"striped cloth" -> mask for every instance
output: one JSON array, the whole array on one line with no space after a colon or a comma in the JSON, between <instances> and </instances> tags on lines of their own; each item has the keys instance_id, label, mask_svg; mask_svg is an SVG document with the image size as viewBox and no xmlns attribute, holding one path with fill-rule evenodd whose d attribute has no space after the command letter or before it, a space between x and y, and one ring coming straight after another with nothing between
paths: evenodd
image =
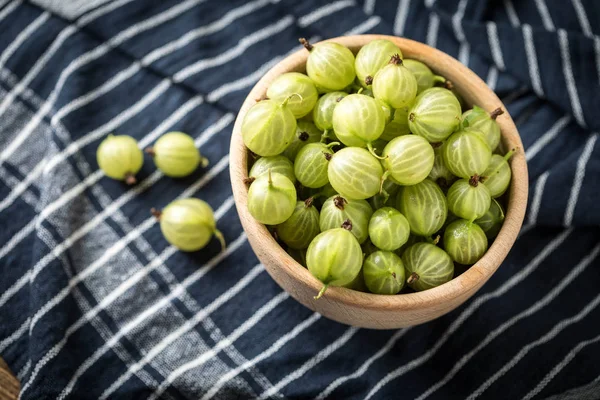
<instances>
[{"instance_id":1,"label":"striped cloth","mask_svg":"<svg viewBox=\"0 0 600 400\"><path fill-rule=\"evenodd\" d=\"M97 0L0 0L0 353L22 381L22 399L236 399L240 398L429 399L600 399L600 143L600 3L594 0L469 1L336 1L325 5L319 1ZM228 144L236 112L253 84L283 56L299 49L297 37L319 39L367 32L399 35L425 42L454 56L481 76L501 97L518 124L529 163L530 201L524 229L504 264L481 291L460 308L426 325L395 331L360 330L327 320L296 303L271 280L249 246L233 206L228 173ZM97 167L94 150L110 132L135 136L144 148L169 129L189 132L212 164L185 179L167 179L147 160L133 188L104 177ZM166 243L148 209L191 195L210 202L229 246L223 254L215 240L202 252L183 254Z\"/></svg>"}]
</instances>

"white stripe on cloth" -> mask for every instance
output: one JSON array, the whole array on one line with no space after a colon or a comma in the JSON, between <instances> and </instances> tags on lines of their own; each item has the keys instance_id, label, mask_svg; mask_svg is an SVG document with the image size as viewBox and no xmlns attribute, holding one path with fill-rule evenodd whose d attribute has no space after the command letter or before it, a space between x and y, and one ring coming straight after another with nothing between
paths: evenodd
<instances>
[{"instance_id":1,"label":"white stripe on cloth","mask_svg":"<svg viewBox=\"0 0 600 400\"><path fill-rule=\"evenodd\" d=\"M576 12L577 17L583 32L586 37L593 38L593 33L591 29L590 23L585 11L585 9L582 4L581 0L570 0Z\"/></svg>"},{"instance_id":2,"label":"white stripe on cloth","mask_svg":"<svg viewBox=\"0 0 600 400\"><path fill-rule=\"evenodd\" d=\"M4 9L0 10L0 22L3 20L13 11L20 5L24 2L21 0L13 0L11 4L7 5Z\"/></svg>"},{"instance_id":3,"label":"white stripe on cloth","mask_svg":"<svg viewBox=\"0 0 600 400\"><path fill-rule=\"evenodd\" d=\"M560 393L544 399L545 400L596 400L598 391L598 384L600 381L600 375L590 382L582 386L577 387L569 389L565 392Z\"/></svg>"},{"instance_id":4,"label":"white stripe on cloth","mask_svg":"<svg viewBox=\"0 0 600 400\"><path fill-rule=\"evenodd\" d=\"M533 88L536 94L541 97L544 97L544 93L539 72L539 68L535 46L532 33L532 27L528 24L523 24L522 29L523 33L525 50L527 58L528 67L529 73Z\"/></svg>"},{"instance_id":5,"label":"white stripe on cloth","mask_svg":"<svg viewBox=\"0 0 600 400\"><path fill-rule=\"evenodd\" d=\"M533 315L556 299L562 291L586 270L592 260L591 258L586 257L568 273L555 287L539 300L531 306L508 320L487 335L484 340L477 345L473 350L463 356L456 362L451 370L442 379L432 386L415 400L423 400L428 397L451 380L478 352L511 327L520 321Z\"/></svg>"},{"instance_id":6,"label":"white stripe on cloth","mask_svg":"<svg viewBox=\"0 0 600 400\"><path fill-rule=\"evenodd\" d=\"M161 254L142 269L124 281L100 302L81 317L65 331L63 338L52 347L37 363L28 381L21 389L21 393L25 392L31 385L43 367L56 357L65 346L70 336L83 326L114 301L160 265L178 250L172 246L168 246ZM243 233L234 242L229 244L225 251L220 253L178 285L168 296L164 297L124 326L119 331L109 342L105 343L105 348L109 343L113 343L103 351L106 352L126 334L163 307L167 305L173 299L180 296L190 285L198 280L211 270L219 263L243 244L247 238ZM114 244L110 249L115 254L127 244L121 245L127 238L131 242L131 237L140 235L157 222L153 217L146 220L124 238ZM217 220L232 207L232 201L226 201L214 214ZM107 260L104 256L96 262L101 267Z\"/></svg>"},{"instance_id":7,"label":"white stripe on cloth","mask_svg":"<svg viewBox=\"0 0 600 400\"><path fill-rule=\"evenodd\" d=\"M105 43L81 55L74 60L62 71L56 84L46 101L27 125L20 133L14 144L9 145L11 152L6 151L0 154L0 163L4 160L26 140L52 108L68 77L72 75L74 71L107 53L112 49L135 36L143 32L153 28L179 15L200 3L207 0L186 0L159 14L133 25L121 32ZM53 54L50 50L56 51L59 46L51 46L24 78L9 92L0 105L0 116L6 111L9 105L27 86L37 75L44 65L47 60ZM75 30L70 26L65 29ZM64 35L60 40L65 40ZM53 44L58 42L58 37Z\"/></svg>"},{"instance_id":8,"label":"white stripe on cloth","mask_svg":"<svg viewBox=\"0 0 600 400\"><path fill-rule=\"evenodd\" d=\"M493 65L491 66L490 66L486 80L486 83L489 88L494 91L496 88L498 77L498 69Z\"/></svg>"},{"instance_id":9,"label":"white stripe on cloth","mask_svg":"<svg viewBox=\"0 0 600 400\"><path fill-rule=\"evenodd\" d=\"M326 387L324 391L319 394L316 398L316 400L323 400L329 396L335 389L349 380L355 379L363 375L374 362L389 352L394 347L395 343L407 333L412 328L406 328L397 331L379 351L365 361L363 365L351 374L339 377Z\"/></svg>"},{"instance_id":10,"label":"white stripe on cloth","mask_svg":"<svg viewBox=\"0 0 600 400\"><path fill-rule=\"evenodd\" d=\"M31 367L31 360L28 360L27 362L21 370L16 375L18 380L21 381L25 378L26 375L29 371Z\"/></svg>"},{"instance_id":11,"label":"white stripe on cloth","mask_svg":"<svg viewBox=\"0 0 600 400\"><path fill-rule=\"evenodd\" d=\"M440 20L439 16L433 12L431 12L429 18L429 22L426 39L426 43L430 46L435 48L437 45L438 36Z\"/></svg>"},{"instance_id":12,"label":"white stripe on cloth","mask_svg":"<svg viewBox=\"0 0 600 400\"><path fill-rule=\"evenodd\" d=\"M215 396L224 385L242 372L250 368L278 351L287 343L293 339L310 326L321 318L321 315L317 313L313 313L310 317L294 327L292 330L281 337L266 350L262 352L252 359L241 365L231 370L220 378L215 384L200 400L208 400Z\"/></svg>"},{"instance_id":13,"label":"white stripe on cloth","mask_svg":"<svg viewBox=\"0 0 600 400\"><path fill-rule=\"evenodd\" d=\"M511 0L504 0L504 6L510 22L514 29L521 25L518 15Z\"/></svg>"},{"instance_id":14,"label":"white stripe on cloth","mask_svg":"<svg viewBox=\"0 0 600 400\"><path fill-rule=\"evenodd\" d=\"M495 23L489 20L486 24L486 28L488 36L488 40L490 48L494 62L498 68L503 72L506 68L501 47L500 41L498 36L497 27Z\"/></svg>"},{"instance_id":15,"label":"white stripe on cloth","mask_svg":"<svg viewBox=\"0 0 600 400\"><path fill-rule=\"evenodd\" d=\"M458 60L464 65L468 67L469 66L470 52L470 46L468 43L464 42L460 45L459 49Z\"/></svg>"},{"instance_id":16,"label":"white stripe on cloth","mask_svg":"<svg viewBox=\"0 0 600 400\"><path fill-rule=\"evenodd\" d=\"M528 161L532 160L544 147L554 140L571 121L570 115L565 115L555 122L553 126L545 133L541 136L530 146L525 150L526 160Z\"/></svg>"},{"instance_id":17,"label":"white stripe on cloth","mask_svg":"<svg viewBox=\"0 0 600 400\"><path fill-rule=\"evenodd\" d=\"M3 353L6 348L13 343L19 338L26 332L28 327L31 320L29 316L22 324L18 329L5 339L1 341L0 342L0 354Z\"/></svg>"},{"instance_id":18,"label":"white stripe on cloth","mask_svg":"<svg viewBox=\"0 0 600 400\"><path fill-rule=\"evenodd\" d=\"M529 214L528 224L533 226L537 223L537 219L539 212L547 179L548 179L550 172L551 171L547 171L542 174L538 178L534 189L534 193Z\"/></svg>"},{"instance_id":19,"label":"white stripe on cloth","mask_svg":"<svg viewBox=\"0 0 600 400\"><path fill-rule=\"evenodd\" d=\"M495 382L504 375L526 356L529 351L540 345L547 343L557 336L560 332L569 326L582 320L593 310L600 304L600 294L590 302L578 313L574 316L560 321L548 332L538 339L526 345L506 364L489 378L466 399L473 400L479 397ZM600 251L600 244L575 268L580 268L581 264L589 265L597 256Z\"/></svg>"},{"instance_id":20,"label":"white stripe on cloth","mask_svg":"<svg viewBox=\"0 0 600 400\"><path fill-rule=\"evenodd\" d=\"M569 226L571 225L581 189L585 175L586 167L589 161L598 138L598 133L592 133L586 143L582 152L582 153L577 162L577 166L573 184L567 205L564 218L564 225Z\"/></svg>"},{"instance_id":21,"label":"white stripe on cloth","mask_svg":"<svg viewBox=\"0 0 600 400\"><path fill-rule=\"evenodd\" d=\"M579 96L577 90L575 79L573 73L570 55L568 35L566 31L562 28L558 30L558 35L563 68L563 73L565 77L567 89L569 96L573 113L578 123L583 127L587 127L584 117Z\"/></svg>"},{"instance_id":22,"label":"white stripe on cloth","mask_svg":"<svg viewBox=\"0 0 600 400\"><path fill-rule=\"evenodd\" d=\"M423 364L433 357L442 346L450 337L477 309L488 301L502 296L512 288L525 279L536 270L539 265L565 241L568 236L572 233L573 229L567 229L558 235L543 248L541 252L522 269L505 282L502 286L492 292L484 294L476 298L457 318L444 333L440 339L426 353L404 365L403 365L388 373L382 380L378 382L368 394L364 400L367 400L372 397L384 386L393 380Z\"/></svg>"},{"instance_id":23,"label":"white stripe on cloth","mask_svg":"<svg viewBox=\"0 0 600 400\"><path fill-rule=\"evenodd\" d=\"M452 19L452 26L455 34L458 40L462 45L466 40L466 38L462 26L462 20L464 16L468 2L470 0L460 0L460 1L457 7L457 11L453 14Z\"/></svg>"},{"instance_id":24,"label":"white stripe on cloth","mask_svg":"<svg viewBox=\"0 0 600 400\"><path fill-rule=\"evenodd\" d=\"M50 17L50 13L47 11L41 14L24 29L20 32L17 36L5 49L0 56L0 69L4 68L6 62L23 43L30 38L32 34L46 22ZM0 155L0 162L4 160ZM0 115L2 114L0 111Z\"/></svg>"},{"instance_id":25,"label":"white stripe on cloth","mask_svg":"<svg viewBox=\"0 0 600 400\"><path fill-rule=\"evenodd\" d=\"M181 82L190 77L206 69L222 65L237 58L242 54L250 47L265 39L269 38L291 26L294 22L293 16L287 15L280 20L248 35L239 41L237 45L231 48L215 57L200 60L185 67L173 75L174 82Z\"/></svg>"},{"instance_id":26,"label":"white stripe on cloth","mask_svg":"<svg viewBox=\"0 0 600 400\"><path fill-rule=\"evenodd\" d=\"M343 34L347 36L352 35L357 35L365 33L372 29L376 26L381 22L381 18L378 16L371 16L370 18L359 25L348 31Z\"/></svg>"},{"instance_id":27,"label":"white stripe on cloth","mask_svg":"<svg viewBox=\"0 0 600 400\"><path fill-rule=\"evenodd\" d=\"M600 342L600 335L599 335L591 339L579 342L563 359L560 363L555 366L538 384L538 385L523 397L523 400L530 400L539 394L554 378L576 357L578 353L586 347Z\"/></svg>"},{"instance_id":28,"label":"white stripe on cloth","mask_svg":"<svg viewBox=\"0 0 600 400\"><path fill-rule=\"evenodd\" d=\"M553 22L546 4L544 0L535 0L535 3L541 18L544 26L546 30L553 31L555 31L555 27Z\"/></svg>"},{"instance_id":29,"label":"white stripe on cloth","mask_svg":"<svg viewBox=\"0 0 600 400\"><path fill-rule=\"evenodd\" d=\"M356 5L355 1L351 0L340 0L320 7L306 15L298 19L298 24L301 28L305 28L322 18L331 14Z\"/></svg>"},{"instance_id":30,"label":"white stripe on cloth","mask_svg":"<svg viewBox=\"0 0 600 400\"><path fill-rule=\"evenodd\" d=\"M319 352L313 357L307 361L300 367L285 377L272 388L262 393L258 398L258 400L264 400L274 395L290 383L298 379L311 369L324 360L330 355L344 345L358 332L359 328L351 327L344 332L340 337Z\"/></svg>"},{"instance_id":31,"label":"white stripe on cloth","mask_svg":"<svg viewBox=\"0 0 600 400\"><path fill-rule=\"evenodd\" d=\"M165 390L179 377L188 371L203 365L218 354L224 348L233 344L238 338L242 336L278 305L290 297L287 292L281 292L258 310L227 337L220 341L207 352L202 354L197 358L189 362L182 365L173 371L155 390L148 398L148 400L155 400L161 397ZM195 325L196 316L194 316L189 324L186 323L187 328L177 330L178 334L173 340ZM161 344L157 345L164 349L169 343ZM131 375L128 370L127 378L122 381L123 384ZM143 363L140 368L144 365Z\"/></svg>"},{"instance_id":32,"label":"white stripe on cloth","mask_svg":"<svg viewBox=\"0 0 600 400\"><path fill-rule=\"evenodd\" d=\"M368 15L372 15L374 12L376 1L377 0L366 0L363 7L363 11Z\"/></svg>"},{"instance_id":33,"label":"white stripe on cloth","mask_svg":"<svg viewBox=\"0 0 600 400\"><path fill-rule=\"evenodd\" d=\"M396 14L394 22L393 31L394 35L398 36L402 36L406 33L404 31L407 18L410 7L410 0L399 0Z\"/></svg>"},{"instance_id":34,"label":"white stripe on cloth","mask_svg":"<svg viewBox=\"0 0 600 400\"><path fill-rule=\"evenodd\" d=\"M596 35L594 38L594 50L596 57L596 63L599 85L600 83L600 38Z\"/></svg>"}]
</instances>

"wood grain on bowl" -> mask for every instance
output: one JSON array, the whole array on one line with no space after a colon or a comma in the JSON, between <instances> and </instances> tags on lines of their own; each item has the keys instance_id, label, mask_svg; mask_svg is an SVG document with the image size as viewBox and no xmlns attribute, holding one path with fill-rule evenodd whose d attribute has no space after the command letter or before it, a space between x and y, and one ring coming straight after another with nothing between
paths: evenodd
<instances>
[{"instance_id":1,"label":"wood grain on bowl","mask_svg":"<svg viewBox=\"0 0 600 400\"><path fill-rule=\"evenodd\" d=\"M295 71L304 73L308 52L303 49L291 55L272 68L255 86L246 99L238 115L233 131L230 150L230 172L236 207L252 248L273 279L294 298L309 308L331 319L354 326L379 329L392 329L424 323L451 311L470 297L486 282L502 263L515 241L524 219L528 193L528 172L522 143L513 120L507 112L497 118L502 134L502 147L506 149L517 148L521 149L511 158L512 180L510 184L506 217L500 232L484 256L465 272L447 283L436 288L416 293L386 296L359 292L344 288L330 287L321 299L313 300L322 284L287 254L272 237L265 226L257 222L249 213L247 207L247 187L243 180L248 177L248 152L243 142L240 129L242 121L248 110L259 98L264 98L269 84L282 73ZM501 101L476 74L449 55L421 43L406 39L381 35L361 35L330 39L348 47L355 53L364 45L375 39L387 39L395 43L402 50L404 57L422 61L436 73L452 81L455 89L469 106L477 105L489 111L501 107L506 111Z\"/></svg>"}]
</instances>

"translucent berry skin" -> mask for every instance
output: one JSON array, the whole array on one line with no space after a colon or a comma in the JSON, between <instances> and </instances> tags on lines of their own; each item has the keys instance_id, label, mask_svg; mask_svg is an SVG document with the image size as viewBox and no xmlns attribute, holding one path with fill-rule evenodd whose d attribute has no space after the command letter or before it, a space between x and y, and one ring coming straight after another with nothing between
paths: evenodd
<instances>
[{"instance_id":1,"label":"translucent berry skin","mask_svg":"<svg viewBox=\"0 0 600 400\"><path fill-rule=\"evenodd\" d=\"M384 114L384 126L386 126L390 122L392 117L392 113L394 110L393 108L383 101L376 98L375 99L375 100L382 110Z\"/></svg>"},{"instance_id":2,"label":"translucent berry skin","mask_svg":"<svg viewBox=\"0 0 600 400\"><path fill-rule=\"evenodd\" d=\"M478 135L470 131L458 131L450 136L446 142L442 145L442 153L444 162L447 167L455 176L467 179L475 175L482 175L489 165L492 154L490 149L486 142Z\"/></svg>"},{"instance_id":3,"label":"translucent berry skin","mask_svg":"<svg viewBox=\"0 0 600 400\"><path fill-rule=\"evenodd\" d=\"M411 132L415 134L423 137L431 143L435 143L443 141L449 137L456 129L460 123L461 111L461 107L459 102L452 92L446 89L434 87L426 90L417 96L412 106L409 110L409 127Z\"/></svg>"},{"instance_id":4,"label":"translucent berry skin","mask_svg":"<svg viewBox=\"0 0 600 400\"><path fill-rule=\"evenodd\" d=\"M295 118L300 118L310 113L314 107L318 97L317 89L311 79L307 76L303 74L295 72L289 72L281 75L274 80L270 85L266 93L268 98L280 103L289 98L288 102L288 106ZM294 94L298 96L291 96Z\"/></svg>"},{"instance_id":5,"label":"translucent berry skin","mask_svg":"<svg viewBox=\"0 0 600 400\"><path fill-rule=\"evenodd\" d=\"M373 78L379 70L386 66L389 62L391 57L397 53L402 58L402 52L395 44L390 41L383 39L378 39L370 42L362 47L356 55L355 66L356 74L360 84L365 88L371 85L366 83L367 77Z\"/></svg>"},{"instance_id":6,"label":"translucent berry skin","mask_svg":"<svg viewBox=\"0 0 600 400\"><path fill-rule=\"evenodd\" d=\"M496 149L501 139L501 131L499 126L495 120L491 118L490 114L483 109L475 105L473 109L465 111L462 115L462 127L466 130L474 130L477 134L481 134L493 152Z\"/></svg>"},{"instance_id":7,"label":"translucent berry skin","mask_svg":"<svg viewBox=\"0 0 600 400\"><path fill-rule=\"evenodd\" d=\"M321 232L341 227L343 223L349 220L352 227L350 231L357 239L360 244L364 243L369 236L369 232L368 228L370 219L373 213L373 211L369 204L364 200L356 200L346 199L340 196L336 195L326 200L321 209L319 224Z\"/></svg>"},{"instance_id":8,"label":"translucent berry skin","mask_svg":"<svg viewBox=\"0 0 600 400\"><path fill-rule=\"evenodd\" d=\"M362 267L357 275L350 283L342 285L342 287L362 292L368 292L368 287L367 289L364 279L363 270Z\"/></svg>"},{"instance_id":9,"label":"translucent berry skin","mask_svg":"<svg viewBox=\"0 0 600 400\"><path fill-rule=\"evenodd\" d=\"M432 168L428 176L428 178L441 185L445 185L449 186L457 179L447 167L443 161L442 148L443 147L439 146L434 149L434 163Z\"/></svg>"},{"instance_id":10,"label":"translucent berry skin","mask_svg":"<svg viewBox=\"0 0 600 400\"><path fill-rule=\"evenodd\" d=\"M408 220L397 210L391 207L383 207L374 212L370 219L368 227L369 237L372 243L381 250L393 251L398 249L407 242L410 234L410 228Z\"/></svg>"},{"instance_id":11,"label":"translucent berry skin","mask_svg":"<svg viewBox=\"0 0 600 400\"><path fill-rule=\"evenodd\" d=\"M283 175L289 179L292 183L296 183L296 177L294 173L294 164L288 159L281 155L276 155L278 156L262 157L256 160L249 172L249 177L253 178L257 178L262 175L268 173L269 169L270 169L272 173L278 173Z\"/></svg>"},{"instance_id":12,"label":"translucent berry skin","mask_svg":"<svg viewBox=\"0 0 600 400\"><path fill-rule=\"evenodd\" d=\"M494 154L491 158L488 168L482 174L483 178L482 180L484 184L489 190L492 197L495 198L499 197L505 193L509 186L511 180L512 174L510 166L504 157Z\"/></svg>"},{"instance_id":13,"label":"translucent berry skin","mask_svg":"<svg viewBox=\"0 0 600 400\"><path fill-rule=\"evenodd\" d=\"M273 156L282 153L292 141L296 130L297 123L293 114L285 103L278 103L272 100L262 100L249 109L242 123L241 131L243 140L246 146L253 152L261 156Z\"/></svg>"},{"instance_id":14,"label":"translucent berry skin","mask_svg":"<svg viewBox=\"0 0 600 400\"><path fill-rule=\"evenodd\" d=\"M459 219L448 226L444 233L444 246L447 252L453 260L460 264L469 265L476 263L486 252L488 245L488 241L484 232L477 224L463 219Z\"/></svg>"},{"instance_id":15,"label":"translucent berry skin","mask_svg":"<svg viewBox=\"0 0 600 400\"><path fill-rule=\"evenodd\" d=\"M414 135L404 135L394 139L387 144L382 154L384 158L383 163L385 170L389 172L396 182L401 185L414 185L424 180L430 173L434 163L434 151L432 147L424 138Z\"/></svg>"},{"instance_id":16,"label":"translucent berry skin","mask_svg":"<svg viewBox=\"0 0 600 400\"><path fill-rule=\"evenodd\" d=\"M261 223L268 225L275 225L280 224L287 220L292 214L295 208L296 202L296 190L293 183L286 177L282 174L270 172L272 173L262 174L250 185L248 193L248 209L251 215Z\"/></svg>"},{"instance_id":17,"label":"translucent berry skin","mask_svg":"<svg viewBox=\"0 0 600 400\"><path fill-rule=\"evenodd\" d=\"M340 141L347 146L366 147L371 142L379 138L384 130L385 124L385 115L380 105L374 98L360 94L351 94L342 99L335 108L333 114L333 130Z\"/></svg>"},{"instance_id":18,"label":"translucent berry skin","mask_svg":"<svg viewBox=\"0 0 600 400\"><path fill-rule=\"evenodd\" d=\"M364 281L369 291L375 294L388 295L393 295L399 293L404 286L405 280L405 270L404 265L400 257L393 253L388 251L376 251L365 258L363 266Z\"/></svg>"},{"instance_id":19,"label":"translucent berry skin","mask_svg":"<svg viewBox=\"0 0 600 400\"><path fill-rule=\"evenodd\" d=\"M362 250L365 257L375 252L381 250L378 248L368 239L361 245Z\"/></svg>"},{"instance_id":20,"label":"translucent berry skin","mask_svg":"<svg viewBox=\"0 0 600 400\"><path fill-rule=\"evenodd\" d=\"M130 136L122 135L114 136L110 135L102 141L97 150L97 161L102 171L109 177L118 180L125 180L135 175L141 168L143 164L143 153L139 148L136 140ZM134 178L131 183L135 182Z\"/></svg>"},{"instance_id":21,"label":"translucent berry skin","mask_svg":"<svg viewBox=\"0 0 600 400\"><path fill-rule=\"evenodd\" d=\"M333 112L340 100L349 95L348 93L339 91L329 93L325 94L319 98L313 110L313 120L316 126L323 131L333 129Z\"/></svg>"},{"instance_id":22,"label":"translucent berry skin","mask_svg":"<svg viewBox=\"0 0 600 400\"><path fill-rule=\"evenodd\" d=\"M408 107L412 105L417 95L417 82L412 72L401 64L396 64L390 63L378 71L373 80L372 90L375 98L383 101L388 104L393 108L397 108Z\"/></svg>"},{"instance_id":23,"label":"translucent berry skin","mask_svg":"<svg viewBox=\"0 0 600 400\"><path fill-rule=\"evenodd\" d=\"M314 238L320 233L319 222L319 212L312 204L311 200L307 201L298 201L292 214L286 221L281 224L277 225L276 230L279 239L291 248L296 249L306 249Z\"/></svg>"},{"instance_id":24,"label":"translucent berry skin","mask_svg":"<svg viewBox=\"0 0 600 400\"><path fill-rule=\"evenodd\" d=\"M492 199L490 207L486 213L480 218L474 221L478 225L480 226L487 236L488 240L494 239L498 234L501 228L505 218L505 214L502 206L498 203L496 199Z\"/></svg>"},{"instance_id":25,"label":"translucent berry skin","mask_svg":"<svg viewBox=\"0 0 600 400\"><path fill-rule=\"evenodd\" d=\"M348 284L354 280L359 273L362 266L363 256L360 245L354 236L348 231L342 228L336 228L318 234L308 247L306 259L308 268L312 275L318 279L326 285L335 286L342 286Z\"/></svg>"},{"instance_id":26,"label":"translucent berry skin","mask_svg":"<svg viewBox=\"0 0 600 400\"><path fill-rule=\"evenodd\" d=\"M400 108L393 111L393 117L390 122L386 125L382 134L379 138L384 140L389 141L397 137L410 134L410 130L408 120L408 108Z\"/></svg>"},{"instance_id":27,"label":"translucent berry skin","mask_svg":"<svg viewBox=\"0 0 600 400\"><path fill-rule=\"evenodd\" d=\"M298 120L295 134L292 141L282 154L283 156L287 157L290 161L294 162L296 156L302 147L311 143L316 143L320 141L323 132L318 129L313 122L302 120Z\"/></svg>"},{"instance_id":28,"label":"translucent berry skin","mask_svg":"<svg viewBox=\"0 0 600 400\"><path fill-rule=\"evenodd\" d=\"M323 143L313 143L303 147L299 152L294 163L294 171L298 180L303 186L311 188L318 188L328 184L328 171L329 159L333 156L333 151Z\"/></svg>"},{"instance_id":29,"label":"translucent berry skin","mask_svg":"<svg viewBox=\"0 0 600 400\"><path fill-rule=\"evenodd\" d=\"M154 145L151 151L156 167L167 176L174 177L183 177L192 173L198 166L202 159L199 151L196 147L192 137L182 132L169 132L160 137Z\"/></svg>"},{"instance_id":30,"label":"translucent berry skin","mask_svg":"<svg viewBox=\"0 0 600 400\"><path fill-rule=\"evenodd\" d=\"M441 229L446 219L448 210L446 198L437 184L427 179L415 185L402 187L399 192L397 198L397 209L408 219L411 231L414 235L427 237L432 235Z\"/></svg>"},{"instance_id":31,"label":"translucent berry skin","mask_svg":"<svg viewBox=\"0 0 600 400\"><path fill-rule=\"evenodd\" d=\"M344 46L333 42L326 42L313 45L308 57L306 65L307 74L315 84L327 90L334 91L342 90L352 83L355 77L354 56L350 50Z\"/></svg>"},{"instance_id":32,"label":"translucent berry skin","mask_svg":"<svg viewBox=\"0 0 600 400\"><path fill-rule=\"evenodd\" d=\"M298 249L288 248L286 251L292 258L302 266L306 268L307 267L306 260L306 249Z\"/></svg>"},{"instance_id":33,"label":"translucent berry skin","mask_svg":"<svg viewBox=\"0 0 600 400\"><path fill-rule=\"evenodd\" d=\"M448 191L447 196L449 211L461 218L468 220L473 220L481 217L487 212L490 206L491 200L489 189L481 183L477 183L476 186L469 183L469 180L464 179L460 179L453 184Z\"/></svg>"},{"instance_id":34,"label":"translucent berry skin","mask_svg":"<svg viewBox=\"0 0 600 400\"><path fill-rule=\"evenodd\" d=\"M183 251L196 251L205 247L214 234L220 237L222 237L216 226L212 208L205 202L201 200L193 198L175 200L162 210L160 217L160 227L164 237L172 245Z\"/></svg>"},{"instance_id":35,"label":"translucent berry skin","mask_svg":"<svg viewBox=\"0 0 600 400\"><path fill-rule=\"evenodd\" d=\"M341 195L349 199L366 199L373 196L379 192L383 173L383 169L379 161L365 149L354 147L347 147L335 153L329 163L328 170L328 175L329 181L334 189Z\"/></svg>"},{"instance_id":36,"label":"translucent berry skin","mask_svg":"<svg viewBox=\"0 0 600 400\"><path fill-rule=\"evenodd\" d=\"M407 242L398 249L393 252L400 257L402 257L403 253L414 244L424 242L425 240L423 237L417 236L411 233L408 238Z\"/></svg>"},{"instance_id":37,"label":"translucent berry skin","mask_svg":"<svg viewBox=\"0 0 600 400\"><path fill-rule=\"evenodd\" d=\"M434 74L428 66L421 62L416 60L408 59L403 59L403 65L412 72L417 82L417 94L419 94L425 90L433 87L434 83Z\"/></svg>"},{"instance_id":38,"label":"translucent berry skin","mask_svg":"<svg viewBox=\"0 0 600 400\"><path fill-rule=\"evenodd\" d=\"M454 274L454 265L450 256L442 249L430 243L416 243L405 250L402 256L403 261L407 278L407 284L413 289L417 291L421 291L433 288L441 285L451 280Z\"/></svg>"}]
</instances>

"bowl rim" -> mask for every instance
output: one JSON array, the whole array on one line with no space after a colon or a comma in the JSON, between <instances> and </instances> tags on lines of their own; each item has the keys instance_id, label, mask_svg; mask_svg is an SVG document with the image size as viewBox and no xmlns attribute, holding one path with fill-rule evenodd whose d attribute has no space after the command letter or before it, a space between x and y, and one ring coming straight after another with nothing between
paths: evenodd
<instances>
[{"instance_id":1,"label":"bowl rim","mask_svg":"<svg viewBox=\"0 0 600 400\"><path fill-rule=\"evenodd\" d=\"M476 104L488 110L502 107L505 113L496 119L502 131L502 145L506 148L516 148L521 149L509 160L512 176L504 223L498 235L481 259L457 277L438 287L419 292L391 295L372 294L339 287L329 287L322 299L361 308L376 310L382 309L411 310L440 305L461 297L467 292L473 292L483 285L499 267L511 249L522 226L527 205L528 189L528 171L522 143L516 127L506 107L491 89L471 70L450 55L417 41L393 36L372 34L337 37L323 41L337 43L348 46L355 54L358 48L375 39L387 39L399 46L405 57L425 62L433 71L451 69L452 73L445 72L445 76L454 82L466 80L466 87L455 85L456 89L469 104L475 90L481 91L479 97L485 98L485 104ZM241 134L242 122L249 108L265 96L268 85L278 76L285 72L304 71L308 52L302 49L288 56L273 67L260 79L248 94L237 116L232 134L230 146L230 176L235 204L243 226L248 238L257 238L250 243L260 260L259 252L268 251L280 261L278 267L299 284L310 287L316 295L323 284L306 269L294 260L275 240L264 225L255 220L249 213L247 207L247 187L243 180L248 177L248 151L243 142ZM254 248L260 240L261 249ZM272 276L270 266L264 265Z\"/></svg>"}]
</instances>

